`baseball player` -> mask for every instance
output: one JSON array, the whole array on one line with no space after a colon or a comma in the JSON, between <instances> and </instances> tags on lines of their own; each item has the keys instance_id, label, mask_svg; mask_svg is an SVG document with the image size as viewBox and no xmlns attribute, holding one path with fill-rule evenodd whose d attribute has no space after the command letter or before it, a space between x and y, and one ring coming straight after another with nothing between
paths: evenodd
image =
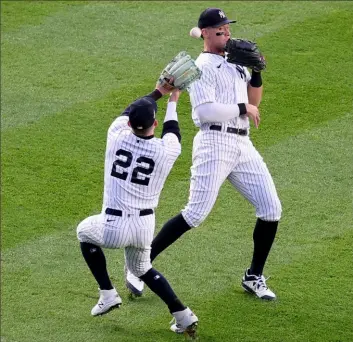
<instances>
[{"instance_id":1,"label":"baseball player","mask_svg":"<svg viewBox=\"0 0 353 342\"><path fill-rule=\"evenodd\" d=\"M198 23L204 42L204 49L197 59L196 64L202 71L202 78L191 85L189 91L192 108L192 117L195 124L200 129L194 138L189 202L181 213L166 223L152 242L151 260L191 228L199 226L209 214L216 200L220 187L226 179L255 207L257 219L253 234L254 249L251 265L245 272L242 281L242 287L259 298L273 301L277 296L267 287L263 272L264 266L275 237L282 210L273 180L265 163L251 141L249 135L249 118L257 128L261 120L258 109L262 96L262 74L253 70L251 76L247 69L238 65L228 63L224 51L225 44L230 38L230 24L235 20L229 20L220 8L209 8L201 13Z\"/></svg>"},{"instance_id":2,"label":"baseball player","mask_svg":"<svg viewBox=\"0 0 353 342\"><path fill-rule=\"evenodd\" d=\"M161 139L154 137L154 131L157 124L155 117L157 110L156 101L170 91L157 84L156 89L150 94L136 100L113 122L108 131L106 148L104 174L104 192L103 205L101 214L89 217L82 221L77 228L77 234L83 256L98 284L100 296L97 304L93 308L91 312L93 316L103 315L122 304L122 300L117 291L113 286L108 275L105 257L102 248L125 248L125 262L129 270L143 281L155 293L165 302L174 318L176 323L171 326L172 331L184 332L190 336L194 336L198 321L196 315L180 301L163 275L153 268L150 259L150 247L153 237L155 226L155 212L164 183L175 161L181 152L180 136L176 106L180 93L177 89L171 93L165 117Z\"/></svg>"}]
</instances>

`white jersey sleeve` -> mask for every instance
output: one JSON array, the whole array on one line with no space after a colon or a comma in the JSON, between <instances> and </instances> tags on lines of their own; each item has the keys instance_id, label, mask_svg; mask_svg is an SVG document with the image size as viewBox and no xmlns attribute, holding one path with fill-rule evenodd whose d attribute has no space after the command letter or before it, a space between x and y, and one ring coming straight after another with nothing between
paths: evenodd
<instances>
[{"instance_id":1,"label":"white jersey sleeve","mask_svg":"<svg viewBox=\"0 0 353 342\"><path fill-rule=\"evenodd\" d=\"M163 139L163 145L166 153L169 159L173 162L176 160L181 153L181 145L179 139L176 134L172 133L168 133L163 136L162 141Z\"/></svg>"},{"instance_id":2,"label":"white jersey sleeve","mask_svg":"<svg viewBox=\"0 0 353 342\"><path fill-rule=\"evenodd\" d=\"M180 140L181 142L181 137L176 108L177 105L176 102L169 102L168 104L163 126L162 137L163 146L169 160L173 163L177 159L181 152L181 147Z\"/></svg>"}]
</instances>

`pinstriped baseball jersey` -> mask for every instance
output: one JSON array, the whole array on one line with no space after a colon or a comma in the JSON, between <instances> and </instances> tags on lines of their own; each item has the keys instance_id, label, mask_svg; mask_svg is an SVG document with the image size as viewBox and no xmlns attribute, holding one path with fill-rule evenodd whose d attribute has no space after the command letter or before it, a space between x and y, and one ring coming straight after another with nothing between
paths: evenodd
<instances>
[{"instance_id":1,"label":"pinstriped baseball jersey","mask_svg":"<svg viewBox=\"0 0 353 342\"><path fill-rule=\"evenodd\" d=\"M240 135L236 133L235 128L249 131L249 121L247 115L241 115L225 122L201 123L195 112L197 106L207 103L216 103L229 104L248 103L248 84L250 80L250 75L247 69L227 62L225 58L217 54L203 53L197 58L196 63L203 73L200 79L192 84L189 89L190 100L192 105L192 117L195 124L200 130L194 139L191 173L190 194L188 203L181 213L191 228L200 225L210 212L217 198L220 187L226 179L256 208L256 216L266 221L276 221L280 219L281 213L281 204L278 198L275 186L269 171L261 156L253 145L248 135Z\"/></svg>"},{"instance_id":2,"label":"pinstriped baseball jersey","mask_svg":"<svg viewBox=\"0 0 353 342\"><path fill-rule=\"evenodd\" d=\"M227 104L248 103L248 98L247 87L250 80L250 75L247 68L232 64L227 62L225 58L219 55L210 53L203 53L196 59L196 64L203 72L202 78L191 85L189 90L191 103L193 110L191 115L196 126L200 127L201 123L194 110L198 105L209 102ZM249 120L247 116L241 116L223 123L222 126L229 126L239 128L249 128ZM207 125L213 125L211 123Z\"/></svg>"},{"instance_id":3,"label":"pinstriped baseball jersey","mask_svg":"<svg viewBox=\"0 0 353 342\"><path fill-rule=\"evenodd\" d=\"M155 208L157 207L160 194L166 179L174 163L181 151L181 146L176 135L172 133L165 134L162 139L152 137L148 139L144 139L133 134L128 124L128 116L121 116L116 119L108 130L105 163L103 211L108 207L111 208L125 210Z\"/></svg>"},{"instance_id":4,"label":"pinstriped baseball jersey","mask_svg":"<svg viewBox=\"0 0 353 342\"><path fill-rule=\"evenodd\" d=\"M175 161L181 152L180 137L178 122L172 119L165 121L163 125L162 138L157 138L153 136L145 137L135 135L128 124L131 105L112 124L108 131L105 158L105 164L103 205L101 214L88 217L77 226L77 236L80 242L86 242L106 248L118 248L125 247L125 261L129 270L137 276L143 275L152 267L150 259L150 252L155 226L155 215L153 210L157 207L161 191ZM175 118L177 114L173 106L168 106L168 110L173 110L168 114L176 114L169 116Z\"/></svg>"}]
</instances>

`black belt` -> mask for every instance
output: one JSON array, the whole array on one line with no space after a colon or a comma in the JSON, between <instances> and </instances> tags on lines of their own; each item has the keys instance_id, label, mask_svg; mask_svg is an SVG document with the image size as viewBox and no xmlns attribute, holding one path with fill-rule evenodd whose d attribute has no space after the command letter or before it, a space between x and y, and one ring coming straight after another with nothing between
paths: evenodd
<instances>
[{"instance_id":1,"label":"black belt","mask_svg":"<svg viewBox=\"0 0 353 342\"><path fill-rule=\"evenodd\" d=\"M106 208L105 213L109 215L118 216L120 216L121 217L123 212L120 210L118 210L110 208ZM152 209L145 209L140 211L140 215L138 216L146 216L154 213Z\"/></svg>"},{"instance_id":2,"label":"black belt","mask_svg":"<svg viewBox=\"0 0 353 342\"><path fill-rule=\"evenodd\" d=\"M232 127L227 127L226 132L240 135L244 136L248 135L248 130L246 129L240 129ZM212 125L208 128L211 130L221 131L222 130L222 126L216 125Z\"/></svg>"}]
</instances>

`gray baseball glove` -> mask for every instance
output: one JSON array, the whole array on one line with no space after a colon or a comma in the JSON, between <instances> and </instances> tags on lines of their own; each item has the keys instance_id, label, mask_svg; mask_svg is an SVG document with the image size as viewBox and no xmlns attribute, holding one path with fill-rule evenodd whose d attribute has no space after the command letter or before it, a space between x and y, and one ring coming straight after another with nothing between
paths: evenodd
<instances>
[{"instance_id":1,"label":"gray baseball glove","mask_svg":"<svg viewBox=\"0 0 353 342\"><path fill-rule=\"evenodd\" d=\"M186 89L191 83L195 81L201 77L201 71L196 65L194 60L184 50L177 55L171 61L164 69L159 77L158 84L167 89L172 90L176 88L180 90Z\"/></svg>"}]
</instances>

